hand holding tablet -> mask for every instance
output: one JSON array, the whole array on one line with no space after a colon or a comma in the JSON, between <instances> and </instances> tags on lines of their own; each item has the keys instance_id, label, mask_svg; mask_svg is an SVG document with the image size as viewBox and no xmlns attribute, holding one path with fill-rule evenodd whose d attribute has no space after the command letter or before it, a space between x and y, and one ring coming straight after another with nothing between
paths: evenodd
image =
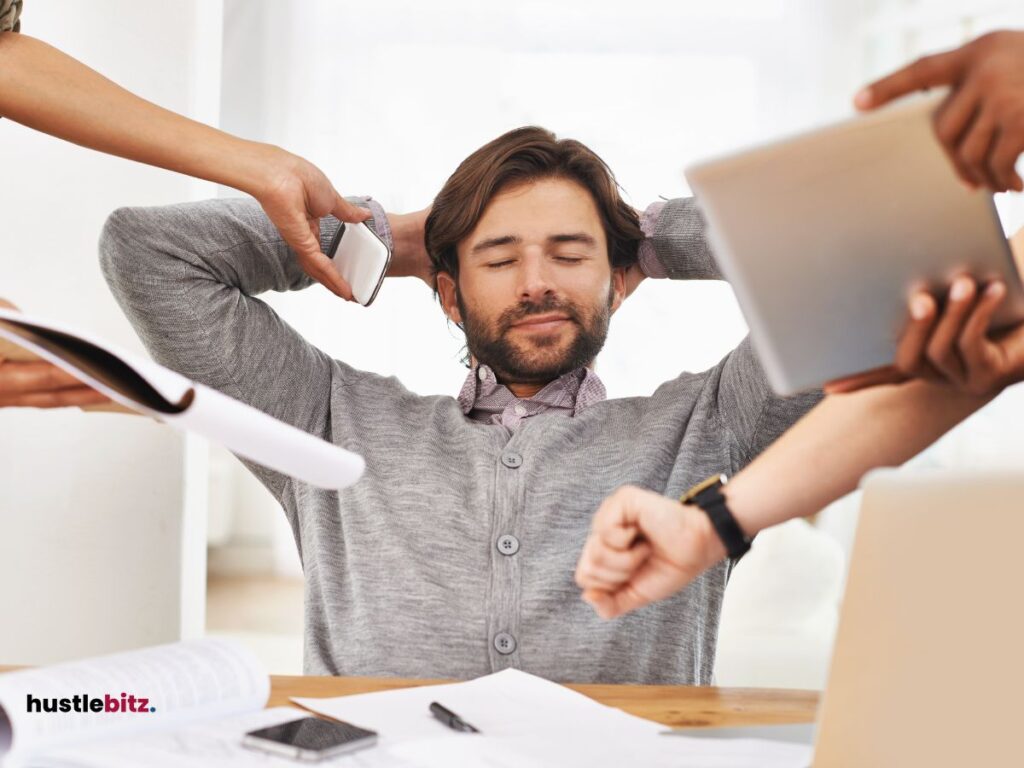
<instances>
[{"instance_id":1,"label":"hand holding tablet","mask_svg":"<svg viewBox=\"0 0 1024 768\"><path fill-rule=\"evenodd\" d=\"M959 344L985 356L987 375L1010 375L1016 360L1011 349L978 346L988 333L999 334L1024 322L1024 290L989 193L967 189L954 173L930 126L937 99L919 99L791 138L690 167L685 171L709 224L715 256L734 289L770 383L779 394L788 395L881 368L920 372L927 362L938 374L960 386L979 387L988 379L971 377L955 359ZM964 282L941 319L925 313L908 327L908 302L923 308L928 293L937 312L960 275L973 279L969 288ZM1004 286L979 302L976 291L998 282ZM979 370L980 357L974 357L971 370Z\"/></svg>"},{"instance_id":2,"label":"hand holding tablet","mask_svg":"<svg viewBox=\"0 0 1024 768\"><path fill-rule=\"evenodd\" d=\"M999 391L1004 387L1024 380L1024 324L993 335L987 332L992 316L1007 296L1006 285L995 281L982 289L970 278L960 276L951 287L944 310L941 314L934 299L924 291L912 296L909 303L909 321L898 346L894 365L825 384L825 391L830 394L846 393L872 386L903 382L911 377L945 381L971 394L983 395ZM1024 230L1020 230L1010 241L1019 269L1024 263Z\"/></svg>"}]
</instances>

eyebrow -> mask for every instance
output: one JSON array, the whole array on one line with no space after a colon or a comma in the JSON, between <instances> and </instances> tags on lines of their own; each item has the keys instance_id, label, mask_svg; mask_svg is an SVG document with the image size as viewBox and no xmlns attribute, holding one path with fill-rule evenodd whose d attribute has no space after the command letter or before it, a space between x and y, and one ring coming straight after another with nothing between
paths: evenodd
<instances>
[{"instance_id":1,"label":"eyebrow","mask_svg":"<svg viewBox=\"0 0 1024 768\"><path fill-rule=\"evenodd\" d=\"M507 245L518 245L522 243L522 238L512 235L506 235L498 237L485 239L472 247L471 254L475 255L489 249Z\"/></svg>"},{"instance_id":2,"label":"eyebrow","mask_svg":"<svg viewBox=\"0 0 1024 768\"><path fill-rule=\"evenodd\" d=\"M523 242L521 237L514 235L507 235L484 240L473 246L471 250L473 256L489 249L509 245L519 245ZM574 233L562 233L549 236L546 241L550 244L571 243L578 243L589 246L596 246L596 239L583 231Z\"/></svg>"}]
</instances>

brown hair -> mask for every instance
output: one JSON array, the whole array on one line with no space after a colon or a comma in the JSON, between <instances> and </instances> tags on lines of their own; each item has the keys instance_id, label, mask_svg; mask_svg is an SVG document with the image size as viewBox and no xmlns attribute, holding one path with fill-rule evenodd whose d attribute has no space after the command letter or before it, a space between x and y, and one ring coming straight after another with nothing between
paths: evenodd
<instances>
[{"instance_id":1,"label":"brown hair","mask_svg":"<svg viewBox=\"0 0 1024 768\"><path fill-rule=\"evenodd\" d=\"M625 267L636 263L638 247L643 238L637 213L620 198L620 190L611 171L601 158L579 141L558 138L552 132L534 125L509 131L475 151L460 164L435 199L425 225L425 242L435 275L444 270L457 281L459 271L457 245L473 231L491 200L507 187L544 178L562 178L577 182L590 192L595 202L604 227L612 267Z\"/></svg>"}]
</instances>

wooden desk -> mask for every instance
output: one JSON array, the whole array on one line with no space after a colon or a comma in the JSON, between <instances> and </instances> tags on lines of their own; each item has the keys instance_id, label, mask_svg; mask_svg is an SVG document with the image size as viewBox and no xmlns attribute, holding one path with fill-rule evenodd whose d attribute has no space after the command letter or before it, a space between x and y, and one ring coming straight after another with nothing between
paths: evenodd
<instances>
[{"instance_id":1,"label":"wooden desk","mask_svg":"<svg viewBox=\"0 0 1024 768\"><path fill-rule=\"evenodd\" d=\"M618 685L588 684L567 686L600 702L669 726L729 726L810 722L814 720L818 699L818 693L805 691L678 686ZM329 697L449 682L442 680L417 680L390 678L291 676L271 676L271 691L268 707L290 705L289 696ZM0 666L0 673L16 668Z\"/></svg>"},{"instance_id":2,"label":"wooden desk","mask_svg":"<svg viewBox=\"0 0 1024 768\"><path fill-rule=\"evenodd\" d=\"M567 686L605 704L616 707L635 715L672 726L752 725L813 722L819 697L815 692L766 689L719 688L715 687L588 684ZM300 677L272 676L269 706L287 705L290 696L327 697L441 683L451 681L353 677Z\"/></svg>"}]
</instances>

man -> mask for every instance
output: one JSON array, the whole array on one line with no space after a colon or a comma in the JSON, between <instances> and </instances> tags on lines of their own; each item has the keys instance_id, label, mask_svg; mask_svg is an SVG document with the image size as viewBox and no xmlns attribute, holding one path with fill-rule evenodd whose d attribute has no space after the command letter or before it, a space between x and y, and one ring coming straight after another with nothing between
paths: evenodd
<instances>
[{"instance_id":1,"label":"man","mask_svg":"<svg viewBox=\"0 0 1024 768\"><path fill-rule=\"evenodd\" d=\"M680 375L649 396L608 401L591 365L604 340L610 317L646 274L698 279L716 276L692 200L677 200L648 208L641 219L622 202L610 172L588 148L533 127L502 136L466 158L436 198L424 231L430 258L423 251L423 229L414 217L387 216L370 201L375 230L395 243L392 276L413 275L435 282L447 317L465 328L472 369L458 398L416 396L395 380L355 370L306 343L255 295L267 290L297 290L311 284L257 207L245 201L220 201L150 209L122 209L110 216L101 241L102 266L114 293L156 360L366 457L366 477L342 493L318 490L259 467L250 467L281 502L294 533L306 575L306 672L466 678L514 666L556 680L707 684L711 678L719 610L730 566L721 560L674 597L615 622L602 622L580 599L572 574L594 510L616 488L631 483L672 498L713 472L736 472L818 401L818 394L783 400L772 394L746 340L709 372ZM827 478L810 467L803 481L775 494L780 503L809 495L827 501L876 463L905 460L985 401L917 381L897 390L839 398L817 422L836 459ZM668 349L685 341L686 329L653 328ZM629 568L650 554L642 547L609 565L612 571ZM715 547L711 525L699 516L693 525L708 552ZM863 428L895 409L907 416L896 424ZM326 223L320 236L330 239L337 224Z\"/></svg>"},{"instance_id":2,"label":"man","mask_svg":"<svg viewBox=\"0 0 1024 768\"><path fill-rule=\"evenodd\" d=\"M395 240L392 275L418 275L436 283L448 317L465 326L473 368L459 397L417 397L394 380L354 370L307 344L254 295L266 290L302 289L310 284L260 212L249 202L231 201L114 212L101 239L102 266L116 296L156 360L366 457L365 479L341 493L321 492L256 466L253 470L282 503L296 538L307 581L305 668L310 673L469 677L515 665L557 680L710 681L718 613L727 572L724 566L658 616L609 627L580 602L571 571L599 500L628 481L674 493L721 465L738 466L757 453L818 399L780 400L772 396L747 344L708 374L681 376L650 397L609 401L589 364L605 339L609 317L639 280L637 260L678 278L715 276L692 201L675 201L644 217L653 241L637 256L643 233L635 213L622 203L607 167L581 144L557 141L545 131L530 129L505 135L469 157L437 197L424 233L436 260L432 265L422 248L406 247L410 222L372 207L376 231ZM321 236L330 239L336 225L327 223Z\"/></svg>"}]
</instances>

